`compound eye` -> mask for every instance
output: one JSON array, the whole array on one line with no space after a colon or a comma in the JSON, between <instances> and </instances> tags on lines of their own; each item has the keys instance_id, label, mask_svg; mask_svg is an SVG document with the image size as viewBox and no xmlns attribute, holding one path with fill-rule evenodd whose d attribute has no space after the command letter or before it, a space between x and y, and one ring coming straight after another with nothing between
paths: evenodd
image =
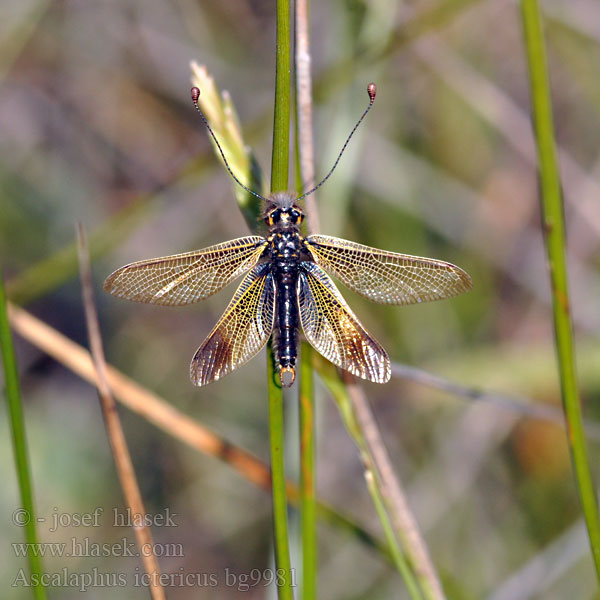
<instances>
[{"instance_id":1,"label":"compound eye","mask_svg":"<svg viewBox=\"0 0 600 600\"><path fill-rule=\"evenodd\" d=\"M269 226L273 226L275 223L279 221L280 217L280 213L279 209L275 209L269 213L268 214L265 220Z\"/></svg>"}]
</instances>

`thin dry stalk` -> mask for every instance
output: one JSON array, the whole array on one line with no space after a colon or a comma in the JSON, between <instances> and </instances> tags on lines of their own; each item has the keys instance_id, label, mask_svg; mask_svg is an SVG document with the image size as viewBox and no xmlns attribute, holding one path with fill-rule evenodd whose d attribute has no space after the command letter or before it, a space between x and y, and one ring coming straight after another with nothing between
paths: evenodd
<instances>
[{"instance_id":1,"label":"thin dry stalk","mask_svg":"<svg viewBox=\"0 0 600 600\"><path fill-rule=\"evenodd\" d=\"M312 600L317 597L318 573L318 551L316 517L316 422L314 384L314 372L311 359L312 351L307 343L303 343L301 351L300 360L299 398L300 450L300 482L301 504L300 512L302 559L302 567L301 596L302 600ZM312 87L310 67L311 63L309 31L309 0L295 0L295 90L296 158L298 167L297 182L299 195L315 186L314 145L312 130ZM314 194L307 197L305 204L306 224L308 233L316 233L319 225Z\"/></svg>"},{"instance_id":2,"label":"thin dry stalk","mask_svg":"<svg viewBox=\"0 0 600 600\"><path fill-rule=\"evenodd\" d=\"M414 568L428 584L430 588L429 597L442 600L444 595L436 573L417 525L408 507L404 494L392 468L390 460L364 393L353 381L348 384L348 390L355 408L357 418L360 424L382 482L382 493L391 515L394 528L402 536L407 553L412 561ZM301 171L304 185L308 190L314 186L314 145L312 131L312 88L311 83L308 20L308 2L304 0L296 0L296 74L297 86L298 126L297 131ZM318 213L314 194L306 199L307 227L309 234L319 230Z\"/></svg>"},{"instance_id":3,"label":"thin dry stalk","mask_svg":"<svg viewBox=\"0 0 600 600\"><path fill-rule=\"evenodd\" d=\"M97 312L94 300L91 271L87 244L83 226L79 224L77 230L77 242L83 302L90 346L97 379L97 387L106 429L126 504L134 518L135 524L133 528L145 570L149 577L149 590L153 600L165 600L166 596L160 581L160 569L154 550L154 545L150 529L144 522L143 516L146 512L124 433L107 378L107 370Z\"/></svg>"},{"instance_id":4,"label":"thin dry stalk","mask_svg":"<svg viewBox=\"0 0 600 600\"><path fill-rule=\"evenodd\" d=\"M307 0L296 0L296 40L295 59L296 77L297 127L300 172L302 176L302 185L305 190L312 189L315 184L314 153L314 144L312 124L312 93L311 62L309 40L309 22L308 15L309 9ZM310 234L320 231L315 193L305 198L307 229Z\"/></svg>"},{"instance_id":5,"label":"thin dry stalk","mask_svg":"<svg viewBox=\"0 0 600 600\"><path fill-rule=\"evenodd\" d=\"M560 409L547 403L536 402L531 398L494 392L462 384L413 366L392 362L392 376L443 391L467 400L491 403L509 411L519 413L523 416L558 424L565 429L566 425L564 414ZM587 419L584 423L588 439L600 440L600 425Z\"/></svg>"},{"instance_id":6,"label":"thin dry stalk","mask_svg":"<svg viewBox=\"0 0 600 600\"><path fill-rule=\"evenodd\" d=\"M394 529L402 541L402 545L415 571L421 580L427 582L429 588L427 597L441 600L445 598L441 585L416 521L409 508L404 492L392 466L391 461L366 396L363 391L355 382L353 377L344 375L349 395L353 404L356 418L361 428L372 459L380 478L382 495L390 515Z\"/></svg>"}]
</instances>

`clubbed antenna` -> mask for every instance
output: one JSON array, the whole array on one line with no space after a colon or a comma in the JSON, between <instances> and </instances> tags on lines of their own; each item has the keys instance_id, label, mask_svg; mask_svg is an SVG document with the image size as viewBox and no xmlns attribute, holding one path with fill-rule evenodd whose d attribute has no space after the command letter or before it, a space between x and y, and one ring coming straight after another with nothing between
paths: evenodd
<instances>
[{"instance_id":1,"label":"clubbed antenna","mask_svg":"<svg viewBox=\"0 0 600 600\"><path fill-rule=\"evenodd\" d=\"M323 179L322 181L313 188L299 197L297 201L301 200L310 195L323 185L332 174L338 164L340 159L353 135L373 105L376 95L376 87L375 83L370 83L367 88L367 90L369 97L369 104L350 133L343 146L333 166L327 175Z\"/></svg>"},{"instance_id":2,"label":"clubbed antenna","mask_svg":"<svg viewBox=\"0 0 600 600\"><path fill-rule=\"evenodd\" d=\"M195 107L213 139L220 153L226 167L229 173L236 183L249 193L258 198L266 201L267 199L244 185L235 175L229 165L222 148L217 138L200 108L198 102L200 95L200 89L197 87L191 87L191 95L193 103Z\"/></svg>"}]
</instances>

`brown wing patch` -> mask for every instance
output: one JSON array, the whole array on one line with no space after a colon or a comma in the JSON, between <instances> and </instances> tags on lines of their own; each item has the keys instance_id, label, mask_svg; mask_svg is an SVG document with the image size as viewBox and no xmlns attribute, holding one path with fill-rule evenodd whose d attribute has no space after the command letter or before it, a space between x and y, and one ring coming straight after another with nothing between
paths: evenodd
<instances>
[{"instance_id":1,"label":"brown wing patch","mask_svg":"<svg viewBox=\"0 0 600 600\"><path fill-rule=\"evenodd\" d=\"M120 268L110 275L104 283L104 290L113 295L133 301L172 306L179 306L199 301L219 291L234 279L246 272L256 264L267 244L266 238L256 236L248 236L216 245L197 251L135 262Z\"/></svg>"},{"instance_id":2,"label":"brown wing patch","mask_svg":"<svg viewBox=\"0 0 600 600\"><path fill-rule=\"evenodd\" d=\"M272 332L274 320L275 284L268 264L261 264L255 268L245 277L218 323L194 355L190 367L190 375L194 384L200 386L205 385L222 377L248 361L266 344Z\"/></svg>"},{"instance_id":3,"label":"brown wing patch","mask_svg":"<svg viewBox=\"0 0 600 600\"><path fill-rule=\"evenodd\" d=\"M302 262L298 282L298 301L301 324L305 335L310 344L331 362L357 376L378 383L385 383L390 379L391 373L390 361L383 347L364 329L328 276L314 263Z\"/></svg>"},{"instance_id":4,"label":"brown wing patch","mask_svg":"<svg viewBox=\"0 0 600 600\"><path fill-rule=\"evenodd\" d=\"M473 284L469 275L457 266L443 261L395 253L373 248L342 239L321 235L311 235L306 240L306 246L317 264L329 271L349 288L372 301L383 304L404 305L447 298L470 290Z\"/></svg>"}]
</instances>

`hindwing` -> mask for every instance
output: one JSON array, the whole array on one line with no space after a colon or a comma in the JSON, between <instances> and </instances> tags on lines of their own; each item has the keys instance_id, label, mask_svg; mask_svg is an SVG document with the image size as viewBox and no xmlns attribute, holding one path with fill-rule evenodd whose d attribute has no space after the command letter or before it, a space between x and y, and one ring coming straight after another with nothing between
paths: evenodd
<instances>
[{"instance_id":1,"label":"hindwing","mask_svg":"<svg viewBox=\"0 0 600 600\"><path fill-rule=\"evenodd\" d=\"M305 336L311 345L326 358L339 367L359 377L378 383L385 383L391 378L391 368L389 359L385 350L363 327L325 272L316 264L309 262L301 262L300 267L297 292L301 325Z\"/></svg>"},{"instance_id":2,"label":"hindwing","mask_svg":"<svg viewBox=\"0 0 600 600\"><path fill-rule=\"evenodd\" d=\"M243 280L224 313L212 331L194 355L190 367L191 379L195 385L202 386L222 377L245 363L261 350L271 335L273 329L275 313L275 283L268 263L262 263L253 269Z\"/></svg>"}]
</instances>

